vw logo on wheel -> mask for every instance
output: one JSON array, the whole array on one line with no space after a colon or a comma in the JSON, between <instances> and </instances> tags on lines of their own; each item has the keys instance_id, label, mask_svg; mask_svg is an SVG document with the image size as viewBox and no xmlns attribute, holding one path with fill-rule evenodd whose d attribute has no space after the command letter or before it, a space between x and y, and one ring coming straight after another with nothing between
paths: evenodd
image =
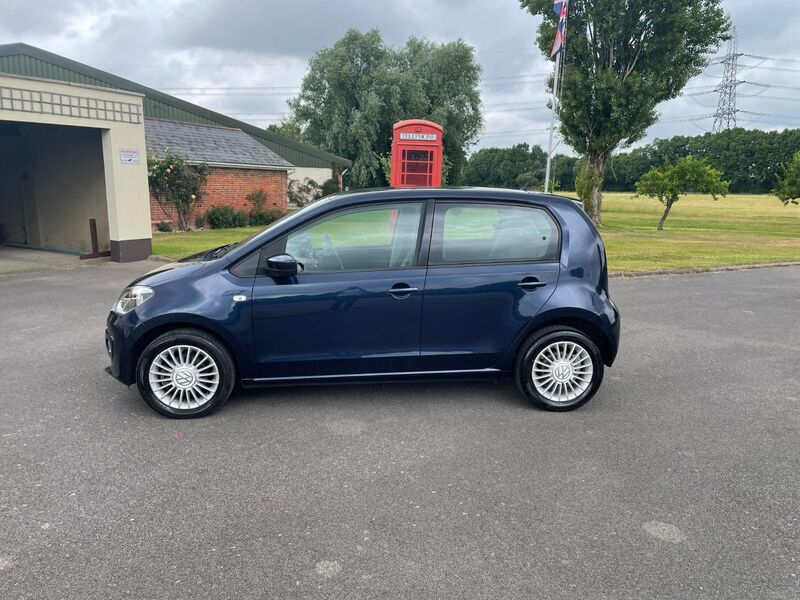
<instances>
[{"instance_id":1,"label":"vw logo on wheel","mask_svg":"<svg viewBox=\"0 0 800 600\"><path fill-rule=\"evenodd\" d=\"M552 371L554 379L560 382L568 381L572 376L573 372L573 367L568 363L559 363L554 366Z\"/></svg>"},{"instance_id":2,"label":"vw logo on wheel","mask_svg":"<svg viewBox=\"0 0 800 600\"><path fill-rule=\"evenodd\" d=\"M180 369L175 372L174 376L174 380L177 386L184 388L190 387L194 382L195 377L192 371L188 369Z\"/></svg>"}]
</instances>

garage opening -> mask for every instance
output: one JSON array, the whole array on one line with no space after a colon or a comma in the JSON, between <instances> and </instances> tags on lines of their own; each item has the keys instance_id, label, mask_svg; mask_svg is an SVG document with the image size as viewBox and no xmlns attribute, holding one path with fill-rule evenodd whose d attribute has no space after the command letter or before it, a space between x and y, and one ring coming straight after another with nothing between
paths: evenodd
<instances>
[{"instance_id":1,"label":"garage opening","mask_svg":"<svg viewBox=\"0 0 800 600\"><path fill-rule=\"evenodd\" d=\"M110 252L109 224L102 140L102 130L98 128L5 121L0 121L0 239L3 243L85 255Z\"/></svg>"}]
</instances>

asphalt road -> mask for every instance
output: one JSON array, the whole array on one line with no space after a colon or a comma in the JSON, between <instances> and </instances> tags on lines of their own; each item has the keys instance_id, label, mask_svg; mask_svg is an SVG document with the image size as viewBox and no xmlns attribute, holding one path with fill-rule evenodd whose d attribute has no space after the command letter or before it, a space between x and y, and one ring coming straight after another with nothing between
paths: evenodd
<instances>
[{"instance_id":1,"label":"asphalt road","mask_svg":"<svg viewBox=\"0 0 800 600\"><path fill-rule=\"evenodd\" d=\"M107 264L0 277L0 599L172 598L586 598L721 598L796 599L800 588L800 267L786 267L711 274L612 280L612 293L623 313L623 342L618 360L595 399L576 413L545 413L531 408L510 383L448 383L279 389L238 395L210 419L177 422L157 416L136 394L107 376L103 332L105 313L124 285L152 264Z\"/></svg>"}]
</instances>

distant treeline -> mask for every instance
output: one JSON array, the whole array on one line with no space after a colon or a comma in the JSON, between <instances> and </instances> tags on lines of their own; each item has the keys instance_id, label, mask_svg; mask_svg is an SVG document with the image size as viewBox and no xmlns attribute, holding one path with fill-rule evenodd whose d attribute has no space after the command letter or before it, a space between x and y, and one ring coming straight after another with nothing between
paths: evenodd
<instances>
[{"instance_id":1,"label":"distant treeline","mask_svg":"<svg viewBox=\"0 0 800 600\"><path fill-rule=\"evenodd\" d=\"M604 189L611 191L634 191L636 181L653 166L660 167L689 155L704 159L713 167L722 171L724 179L730 182L730 193L769 193L775 186L783 168L800 149L800 128L778 132L736 128L716 134L708 133L697 136L679 136L657 140L645 146L614 156L606 172ZM519 188L529 181L528 189L540 189L544 176L545 153L538 147L529 148L525 143L511 148L485 148L473 154L468 161L464 171L464 184ZM554 162L556 189L573 191L580 160L573 157L559 155Z\"/></svg>"},{"instance_id":2,"label":"distant treeline","mask_svg":"<svg viewBox=\"0 0 800 600\"><path fill-rule=\"evenodd\" d=\"M545 174L546 160L546 152L537 146L529 147L528 144L519 144L509 148L483 148L472 154L465 165L462 180L463 185L535 190L541 189ZM559 154L554 160L553 171L557 189L574 190L577 158Z\"/></svg>"}]
</instances>

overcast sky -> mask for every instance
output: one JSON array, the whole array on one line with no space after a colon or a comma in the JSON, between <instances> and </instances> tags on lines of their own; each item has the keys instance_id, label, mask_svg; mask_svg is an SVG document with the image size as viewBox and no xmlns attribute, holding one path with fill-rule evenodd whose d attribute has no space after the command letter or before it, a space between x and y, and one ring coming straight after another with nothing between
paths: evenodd
<instances>
[{"instance_id":1,"label":"overcast sky","mask_svg":"<svg viewBox=\"0 0 800 600\"><path fill-rule=\"evenodd\" d=\"M317 49L331 45L349 28L379 28L388 44L402 45L411 34L440 42L461 38L474 46L483 69L482 93L487 127L478 146L506 146L521 142L546 145L549 119L543 82L553 67L533 46L538 20L520 9L516 0L397 0L390 2L371 0L296 0L277 2L258 0L159 0L112 0L0 0L0 43L25 42L108 71L262 127L279 120L287 113L286 100L296 93L305 72L307 59ZM797 0L726 0L725 5L739 31L739 52L782 60L741 57L739 79L778 87L743 84L739 90L740 125L769 129L800 126L800 13ZM714 118L701 118L715 111L718 96L711 92L722 76L722 65L715 65L688 84L685 96L661 105L662 120L650 129L647 139L709 131Z\"/></svg>"}]
</instances>

